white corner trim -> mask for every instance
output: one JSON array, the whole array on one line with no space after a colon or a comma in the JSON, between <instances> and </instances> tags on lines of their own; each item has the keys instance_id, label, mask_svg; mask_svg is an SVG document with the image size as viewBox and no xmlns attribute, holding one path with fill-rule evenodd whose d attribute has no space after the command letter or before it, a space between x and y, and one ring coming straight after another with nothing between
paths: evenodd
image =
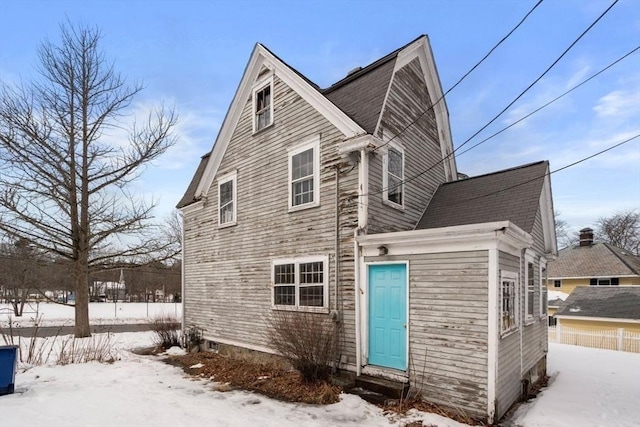
<instances>
[{"instance_id":1,"label":"white corner trim","mask_svg":"<svg viewBox=\"0 0 640 427\"><path fill-rule=\"evenodd\" d=\"M487 388L487 415L490 424L495 416L496 407L495 406L497 392L496 391L497 386L498 358L499 322L498 316L499 304L498 306L499 270L498 249L490 249L488 252L488 345Z\"/></svg>"},{"instance_id":2,"label":"white corner trim","mask_svg":"<svg viewBox=\"0 0 640 427\"><path fill-rule=\"evenodd\" d=\"M263 65L272 70L274 75L279 78L311 105L348 138L366 133L367 132L331 102L315 88L267 50L264 46L256 43L241 80L214 144L210 159L196 189L195 197L206 196L212 184L234 131L239 121L243 109L249 97L260 70ZM275 109L275 93L273 93L274 105ZM277 116L271 119L276 122Z\"/></svg>"}]
</instances>

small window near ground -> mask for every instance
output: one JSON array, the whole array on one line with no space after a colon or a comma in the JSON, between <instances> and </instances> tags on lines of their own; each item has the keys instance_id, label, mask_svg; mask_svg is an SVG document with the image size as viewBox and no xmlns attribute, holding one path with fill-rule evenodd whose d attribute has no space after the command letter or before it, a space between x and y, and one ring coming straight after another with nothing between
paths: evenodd
<instances>
[{"instance_id":1,"label":"small window near ground","mask_svg":"<svg viewBox=\"0 0 640 427\"><path fill-rule=\"evenodd\" d=\"M517 329L518 325L517 318L517 297L516 297L518 277L517 273L505 271L506 272L501 272L500 289L501 304L500 311L501 334L505 334L513 330Z\"/></svg>"},{"instance_id":2,"label":"small window near ground","mask_svg":"<svg viewBox=\"0 0 640 427\"><path fill-rule=\"evenodd\" d=\"M383 200L388 202L399 207L404 207L404 153L400 148L394 147L389 147L388 152L384 157L383 194Z\"/></svg>"},{"instance_id":3,"label":"small window near ground","mask_svg":"<svg viewBox=\"0 0 640 427\"><path fill-rule=\"evenodd\" d=\"M562 281L560 280L554 280L554 288L561 288L562 286Z\"/></svg>"},{"instance_id":4,"label":"small window near ground","mask_svg":"<svg viewBox=\"0 0 640 427\"><path fill-rule=\"evenodd\" d=\"M319 205L319 137L315 137L290 152L289 157L289 177L290 183L289 206L290 210L295 210Z\"/></svg>"},{"instance_id":5,"label":"small window near ground","mask_svg":"<svg viewBox=\"0 0 640 427\"><path fill-rule=\"evenodd\" d=\"M277 308L296 308L304 309L327 308L328 285L327 280L328 257L316 257L312 258L273 261L273 305Z\"/></svg>"},{"instance_id":6,"label":"small window near ground","mask_svg":"<svg viewBox=\"0 0 640 427\"><path fill-rule=\"evenodd\" d=\"M273 79L269 78L265 83L264 81L255 88L253 92L253 110L254 116L253 131L257 132L269 126L273 123Z\"/></svg>"},{"instance_id":7,"label":"small window near ground","mask_svg":"<svg viewBox=\"0 0 640 427\"><path fill-rule=\"evenodd\" d=\"M225 176L218 181L218 202L219 224L221 226L227 226L236 224L236 198L237 193L236 186L237 178L235 172L234 174Z\"/></svg>"}]
</instances>

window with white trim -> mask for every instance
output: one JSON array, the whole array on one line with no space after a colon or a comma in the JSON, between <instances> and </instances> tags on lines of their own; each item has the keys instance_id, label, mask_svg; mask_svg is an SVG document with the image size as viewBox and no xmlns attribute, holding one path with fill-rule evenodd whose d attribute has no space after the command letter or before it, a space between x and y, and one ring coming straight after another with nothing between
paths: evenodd
<instances>
[{"instance_id":1,"label":"window with white trim","mask_svg":"<svg viewBox=\"0 0 640 427\"><path fill-rule=\"evenodd\" d=\"M619 285L619 278L591 278L590 281L590 286L615 286Z\"/></svg>"},{"instance_id":2,"label":"window with white trim","mask_svg":"<svg viewBox=\"0 0 640 427\"><path fill-rule=\"evenodd\" d=\"M518 325L517 308L517 297L518 275L517 273L508 271L501 271L500 276L500 296L501 300L500 313L500 329L502 334L505 334L513 330L517 329Z\"/></svg>"},{"instance_id":3,"label":"window with white trim","mask_svg":"<svg viewBox=\"0 0 640 427\"><path fill-rule=\"evenodd\" d=\"M236 186L237 178L236 180L237 175L235 174L228 175L218 180L218 214L219 226L228 226L236 224L236 214L237 208L236 204L237 194Z\"/></svg>"},{"instance_id":4,"label":"window with white trim","mask_svg":"<svg viewBox=\"0 0 640 427\"><path fill-rule=\"evenodd\" d=\"M562 281L560 280L554 280L554 288L561 288L562 286Z\"/></svg>"},{"instance_id":5,"label":"window with white trim","mask_svg":"<svg viewBox=\"0 0 640 427\"><path fill-rule=\"evenodd\" d=\"M525 300L525 319L532 322L534 313L535 284L534 263L531 261L527 261L526 265L525 278L526 287Z\"/></svg>"},{"instance_id":6,"label":"window with white trim","mask_svg":"<svg viewBox=\"0 0 640 427\"><path fill-rule=\"evenodd\" d=\"M400 147L394 146L389 146L387 152L383 159L383 200L390 203L392 206L403 207L405 198L404 187L404 152Z\"/></svg>"},{"instance_id":7,"label":"window with white trim","mask_svg":"<svg viewBox=\"0 0 640 427\"><path fill-rule=\"evenodd\" d=\"M271 77L256 86L253 90L252 96L253 110L253 114L254 118L253 123L253 133L257 132L269 126L273 123L273 78Z\"/></svg>"},{"instance_id":8,"label":"window with white trim","mask_svg":"<svg viewBox=\"0 0 640 427\"><path fill-rule=\"evenodd\" d=\"M308 258L297 258L285 260L275 260L272 264L272 274L273 288L272 303L275 308L286 308L315 309L328 307L328 257L310 257Z\"/></svg>"},{"instance_id":9,"label":"window with white trim","mask_svg":"<svg viewBox=\"0 0 640 427\"><path fill-rule=\"evenodd\" d=\"M547 316L548 308L547 285L546 287L547 279L547 275L546 262L540 261L539 286L540 291L539 296L540 318Z\"/></svg>"},{"instance_id":10,"label":"window with white trim","mask_svg":"<svg viewBox=\"0 0 640 427\"><path fill-rule=\"evenodd\" d=\"M315 137L297 147L289 153L289 206L290 210L295 210L319 205L319 137Z\"/></svg>"}]
</instances>

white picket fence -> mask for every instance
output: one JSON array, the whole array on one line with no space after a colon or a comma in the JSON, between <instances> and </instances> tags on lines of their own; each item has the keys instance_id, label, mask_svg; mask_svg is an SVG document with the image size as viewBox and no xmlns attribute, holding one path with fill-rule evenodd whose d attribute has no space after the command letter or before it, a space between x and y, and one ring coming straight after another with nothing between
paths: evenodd
<instances>
[{"instance_id":1,"label":"white picket fence","mask_svg":"<svg viewBox=\"0 0 640 427\"><path fill-rule=\"evenodd\" d=\"M560 325L553 327L549 327L548 337L550 342L574 345L595 348L640 353L640 333L628 331L621 328L606 330L594 330L586 331Z\"/></svg>"}]
</instances>

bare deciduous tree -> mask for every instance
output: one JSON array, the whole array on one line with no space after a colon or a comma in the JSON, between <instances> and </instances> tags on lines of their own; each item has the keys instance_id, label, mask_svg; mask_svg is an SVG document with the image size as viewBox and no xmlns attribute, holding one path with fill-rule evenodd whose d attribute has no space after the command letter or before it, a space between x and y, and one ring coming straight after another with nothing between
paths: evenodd
<instances>
[{"instance_id":1,"label":"bare deciduous tree","mask_svg":"<svg viewBox=\"0 0 640 427\"><path fill-rule=\"evenodd\" d=\"M636 209L627 209L629 210L620 211L608 217L600 217L597 222L597 228L596 232L598 239L610 243L615 246L625 249L637 255L640 255L640 211Z\"/></svg>"},{"instance_id":2,"label":"bare deciduous tree","mask_svg":"<svg viewBox=\"0 0 640 427\"><path fill-rule=\"evenodd\" d=\"M561 213L558 211L554 211L554 215L556 236L558 247L560 249L577 244L578 242L577 234L571 231L568 224L564 219L560 218Z\"/></svg>"},{"instance_id":3,"label":"bare deciduous tree","mask_svg":"<svg viewBox=\"0 0 640 427\"><path fill-rule=\"evenodd\" d=\"M177 119L175 113L161 108L149 114L144 123L131 125L123 141L116 138L123 130L122 118L142 88L140 84L129 86L106 59L99 47L101 35L97 29L66 24L61 26L61 41L58 45L46 40L38 50L40 79L19 86L3 83L0 92L0 230L27 241L41 250L65 259L70 263L76 292L75 313L75 336L80 337L90 336L88 313L88 280L90 272L106 263L155 256L168 248L166 242L156 239L157 230L151 223L153 203L136 198L128 190L128 184L139 176L145 165L161 156L175 141L172 131Z\"/></svg>"}]
</instances>

